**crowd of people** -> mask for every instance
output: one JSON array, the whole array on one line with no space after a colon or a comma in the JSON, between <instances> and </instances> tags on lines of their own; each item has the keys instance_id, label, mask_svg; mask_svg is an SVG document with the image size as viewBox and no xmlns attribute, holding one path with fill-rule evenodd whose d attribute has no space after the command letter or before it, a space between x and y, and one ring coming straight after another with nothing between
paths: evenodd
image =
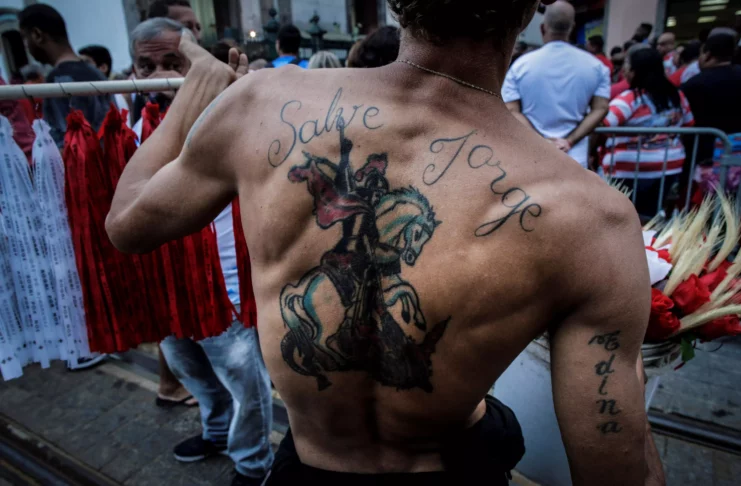
<instances>
[{"instance_id":1,"label":"crowd of people","mask_svg":"<svg viewBox=\"0 0 741 486\"><path fill-rule=\"evenodd\" d=\"M649 216L655 212L661 178L678 189L690 177L685 145L679 137L657 136L647 141L634 136L617 137L601 143L593 134L597 127L663 128L701 126L721 129L741 145L741 67L732 63L738 44L738 32L722 27L678 46L674 34L664 33L651 41L652 25L640 24L633 39L605 54L605 40L598 36L589 39L585 50L570 43L575 23L575 10L567 1L548 1L542 31L544 45L536 49L514 41L514 35L489 11L482 13L472 7L421 7L415 2L390 2L413 46L402 50L400 29L384 26L351 47L345 65L351 68L376 68L394 63L404 51L410 59L415 53L441 71L448 65L454 73L442 76L459 83L460 78L479 79L473 88L486 93L491 84L496 90L496 69L506 69L500 94L508 110L527 130L527 135L506 122L493 122L493 127L522 144L535 133L584 168L621 180L638 193L637 212ZM235 321L231 329L222 336L197 343L187 339L168 338L160 344L160 388L156 404L166 407L200 406L203 433L174 446L175 459L188 463L219 454L228 454L236 466L234 485L261 485L271 469L274 459L269 440L272 423L271 384L254 324ZM157 0L150 6L148 17L130 35L131 71L120 75L113 72L110 52L101 45L89 45L76 52L70 45L64 19L51 7L42 4L29 6L18 15L21 30L33 59L51 67L44 81L56 83L126 78L150 79L188 76L191 61L179 46L186 27L197 44L201 27L187 0ZM55 142L62 147L69 111L80 110L97 131L112 102L130 113L129 123L141 135L142 111L147 102L159 104L162 112L182 101L185 94L169 92L130 96L76 96L69 99L45 99L41 105L44 119L50 124ZM239 69L251 72L290 65L305 69L342 68L342 63L335 53L321 50L308 59L300 57L301 33L294 25L281 28L276 45L279 56L274 60L258 59L245 66L239 56ZM215 219L222 267L232 303L239 308L239 285L236 271L231 206L227 206ZM313 425L300 426L295 447L291 437L280 463L284 473L289 469L287 455L308 458L317 467L329 468L324 458L332 448L322 439L310 439ZM497 52L502 65L482 72L491 78L472 76L466 69L480 67L490 52L474 42L497 35L491 25L497 25L510 36L497 47L512 41L514 54ZM524 232L532 231L529 225L552 208L538 204L526 204L532 197L513 184L523 196L522 206L504 196L500 201L514 211L497 223L494 232L515 214ZM38 116L38 107L25 108L19 103L2 105L2 112L11 119L19 145L30 151L28 124ZM459 59L437 59L433 45L449 43L463 47L461 57L481 55L474 63L455 67ZM281 370L280 383L289 391L288 407L295 405L299 416L309 419L313 415L302 405L298 405L301 395ZM363 460L354 457L332 466L343 472L378 472L373 460L367 468ZM227 39L213 46L211 52L218 61L229 63L237 45ZM390 462L390 472L411 468L418 471L435 471L435 460L417 462ZM433 153L448 143L461 142L459 154L475 131L461 138L443 138L452 135L442 132L429 148ZM586 432L566 424L564 431L572 454L590 455L573 443ZM698 160L703 167L712 166L716 141L708 140L698 150ZM376 181L365 189L384 198L385 168L374 167ZM436 406L427 414L430 420L465 422ZM419 421L412 403L395 404L399 423L408 415ZM310 376L319 365L313 352L304 357L303 374ZM437 107L428 113L416 112L419 120L443 119L443 110ZM437 222L432 212L432 226L417 230L413 238L430 238ZM467 153L469 165L474 168L475 155L488 147L483 141ZM501 140L497 141L511 158L522 148ZM584 477L597 477L583 459L575 459ZM477 408L475 423L491 413L491 403ZM379 89L371 78L355 80L375 93ZM511 14L510 23L519 24L531 11ZM495 188L492 182L490 192L520 197L511 190ZM324 455L314 456L310 444L322 444ZM38 71L28 71L26 82L39 82ZM401 127L409 133L425 133L430 128ZM438 79L425 82L430 90L441 90ZM632 431L643 440L642 424L632 424ZM275 76L267 78L281 90L288 89ZM351 211L340 204L325 202L335 211ZM329 406L320 399L308 399L318 409ZM614 329L599 327L595 332L612 332L623 327L622 320ZM85 368L106 358L102 356L78 365ZM452 133L462 130L444 114ZM404 260L409 262L421 252L422 242L414 255L405 253ZM372 130L371 116L367 110L362 122ZM466 18L472 34L456 26ZM554 369L573 369L567 359ZM326 280L341 279L333 267ZM439 178L434 164L424 170ZM366 175L359 172L353 176L360 185ZM332 428L338 435L347 439L349 432ZM355 236L346 247L363 244ZM431 18L439 17L450 24L448 28ZM512 316L520 310L498 308ZM519 300L529 301L523 286ZM563 163L563 176L574 173ZM293 469L290 474L307 473L308 469ZM404 305L418 306L416 296ZM450 405L461 411L471 404ZM281 69L287 79L297 75ZM404 68L412 69L417 65L410 60ZM343 150L353 145L344 140L341 144ZM533 332L517 340L526 343ZM464 358L458 356L455 366L461 366ZM401 264L398 259L384 273ZM501 182L510 176L502 169ZM353 296L342 292L342 302ZM390 145L402 146L391 136ZM399 119L410 115L398 110ZM461 93L447 94L463 100ZM437 101L423 97L434 107ZM347 265L362 265L361 259ZM628 352L626 361L636 358ZM571 405L565 402L561 406L569 410ZM581 302L602 300L582 298ZM326 81L333 85L332 73ZM427 8L440 11L418 12ZM297 227L309 227L304 221ZM479 94L468 90L465 95Z\"/></svg>"},{"instance_id":2,"label":"crowd of people","mask_svg":"<svg viewBox=\"0 0 741 486\"><path fill-rule=\"evenodd\" d=\"M640 24L631 40L610 50L610 58L606 57L604 39L600 36L590 37L584 52L569 42L575 26L575 11L568 3L560 2L547 10L542 28L545 45L534 52L519 56L508 72L503 91L504 99L516 117L567 153L583 166L618 181L636 194L636 206L640 215L650 218L660 209L672 210L678 206L679 196L689 190L689 180L699 183L698 189L711 190L708 178L717 183L719 153L715 153L715 138L707 136L699 137L696 173L692 173L691 147L685 147L695 139L663 134L624 136L605 138L592 135L593 145L588 148L587 138L599 127L625 127L637 129L686 128L695 126L719 129L727 134L737 147L741 128L741 120L733 114L741 107L741 91L738 87L741 66L732 64L734 56L739 49L739 33L730 28L714 28L678 46L674 32L665 32L651 40L652 24ZM737 185L733 177L729 188L733 190Z\"/></svg>"}]
</instances>

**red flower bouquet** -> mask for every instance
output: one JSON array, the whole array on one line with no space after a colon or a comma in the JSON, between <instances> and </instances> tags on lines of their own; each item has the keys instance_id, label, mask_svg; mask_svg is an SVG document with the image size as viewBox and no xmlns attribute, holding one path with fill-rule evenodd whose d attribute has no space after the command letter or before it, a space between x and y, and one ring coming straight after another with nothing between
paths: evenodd
<instances>
[{"instance_id":1,"label":"red flower bouquet","mask_svg":"<svg viewBox=\"0 0 741 486\"><path fill-rule=\"evenodd\" d=\"M731 201L723 193L711 198L706 198L700 206L688 214L682 214L665 223L654 220L644 228L644 239L652 286L652 301L650 318L645 340L649 343L675 342L691 349L694 339L709 341L728 336L741 335L741 258L732 263L728 260L737 245L741 233L739 215Z\"/></svg>"}]
</instances>

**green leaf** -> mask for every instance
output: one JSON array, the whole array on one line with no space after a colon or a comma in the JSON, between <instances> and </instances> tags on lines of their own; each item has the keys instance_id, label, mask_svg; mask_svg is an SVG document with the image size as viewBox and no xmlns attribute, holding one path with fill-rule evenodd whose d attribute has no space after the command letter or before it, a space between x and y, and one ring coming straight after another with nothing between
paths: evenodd
<instances>
[{"instance_id":1,"label":"green leaf","mask_svg":"<svg viewBox=\"0 0 741 486\"><path fill-rule=\"evenodd\" d=\"M681 341L682 361L686 363L691 360L695 357L694 341L687 338L683 337Z\"/></svg>"}]
</instances>

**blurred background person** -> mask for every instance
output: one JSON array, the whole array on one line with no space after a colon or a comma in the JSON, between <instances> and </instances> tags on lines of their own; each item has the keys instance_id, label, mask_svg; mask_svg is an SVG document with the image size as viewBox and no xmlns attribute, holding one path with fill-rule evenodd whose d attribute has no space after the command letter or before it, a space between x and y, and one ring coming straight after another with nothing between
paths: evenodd
<instances>
[{"instance_id":1,"label":"blurred background person","mask_svg":"<svg viewBox=\"0 0 741 486\"><path fill-rule=\"evenodd\" d=\"M639 48L632 51L626 61L625 76L630 85L630 90L624 92L610 102L609 111L603 122L603 126L612 127L624 126L633 128L688 127L695 125L690 106L683 94L668 80L665 74L662 55L655 49L647 47ZM685 149L679 137L670 138L660 134L649 139L629 136L612 138L607 143L607 151L601 163L605 174L620 180L623 184L637 192L636 208L641 215L651 219L656 213L663 172L665 155L667 156L665 194L669 194L673 187L678 184L685 160ZM634 184L637 163L638 181ZM639 153L638 142L642 142Z\"/></svg>"},{"instance_id":2,"label":"blurred background person","mask_svg":"<svg viewBox=\"0 0 741 486\"><path fill-rule=\"evenodd\" d=\"M734 154L741 155L741 83L741 66L732 64L737 42L735 32L722 29L717 29L712 31L702 47L698 62L701 72L682 84L681 89L685 93L694 112L697 126L719 129L727 134L731 140ZM697 155L700 165L712 166L712 160L719 161L721 152L715 153L716 148L714 136L700 137ZM731 188L735 188L739 181L732 181Z\"/></svg>"},{"instance_id":3,"label":"blurred background person","mask_svg":"<svg viewBox=\"0 0 741 486\"><path fill-rule=\"evenodd\" d=\"M112 72L112 58L110 53L107 48L99 45L90 45L82 48L79 51L80 58L84 61L93 66L103 73L105 77L110 79Z\"/></svg>"},{"instance_id":4,"label":"blurred background person","mask_svg":"<svg viewBox=\"0 0 741 486\"><path fill-rule=\"evenodd\" d=\"M575 22L575 11L572 5L564 1L559 1L547 7L541 29L545 45L536 51L520 58L507 73L502 90L502 97L511 113L522 123L535 131L568 154L583 167L587 168L588 142L587 137L599 124L607 113L610 91L610 72L600 61L590 54L571 45L569 41Z\"/></svg>"},{"instance_id":5,"label":"blurred background person","mask_svg":"<svg viewBox=\"0 0 741 486\"><path fill-rule=\"evenodd\" d=\"M185 0L155 0L149 7L147 15L148 19L153 18L164 17L169 18L178 22L189 29L199 43L201 39L202 27L189 1Z\"/></svg>"},{"instance_id":6,"label":"blurred background person","mask_svg":"<svg viewBox=\"0 0 741 486\"><path fill-rule=\"evenodd\" d=\"M613 69L611 75L611 82L615 83L622 80L622 70L625 57L625 53L622 47L616 46L611 50L610 55L610 60L613 65Z\"/></svg>"},{"instance_id":7,"label":"blurred background person","mask_svg":"<svg viewBox=\"0 0 741 486\"><path fill-rule=\"evenodd\" d=\"M65 22L61 15L52 7L44 4L36 4L27 7L17 15L21 32L30 53L39 62L53 66L45 81L50 83L100 81L107 79L100 71L82 60L72 48L69 41ZM96 132L100 128L113 97L105 94L93 96L74 96L67 98L49 98L43 102L43 118L51 127L51 135L58 147L62 148L67 127L66 118L71 110L80 110ZM86 365L91 361L83 360Z\"/></svg>"},{"instance_id":8,"label":"blurred background person","mask_svg":"<svg viewBox=\"0 0 741 486\"><path fill-rule=\"evenodd\" d=\"M658 52L662 55L664 68L667 76L671 75L677 70L674 61L674 53L676 46L676 35L670 32L665 32L658 37L656 45Z\"/></svg>"},{"instance_id":9,"label":"blurred background person","mask_svg":"<svg viewBox=\"0 0 741 486\"><path fill-rule=\"evenodd\" d=\"M372 33L355 45L348 55L347 67L356 68L372 68L384 66L392 63L398 58L400 43L400 32L398 28L391 26L384 26Z\"/></svg>"},{"instance_id":10,"label":"blurred background person","mask_svg":"<svg viewBox=\"0 0 741 486\"><path fill-rule=\"evenodd\" d=\"M649 38L653 30L653 25L649 23L641 23L637 28L631 40L637 43L649 44Z\"/></svg>"},{"instance_id":11,"label":"blurred background person","mask_svg":"<svg viewBox=\"0 0 741 486\"><path fill-rule=\"evenodd\" d=\"M333 68L341 68L342 64L335 54L329 51L319 51L310 58L308 65L308 69Z\"/></svg>"},{"instance_id":12,"label":"blurred background person","mask_svg":"<svg viewBox=\"0 0 741 486\"><path fill-rule=\"evenodd\" d=\"M110 52L106 47L98 45L90 45L79 49L80 58L92 66L96 67L107 79L113 79L112 64L112 58ZM127 110L129 113L127 123L131 127L131 118L130 114L131 110L132 100L129 94L123 94L117 93L112 95L115 103L119 110Z\"/></svg>"},{"instance_id":13,"label":"blurred background person","mask_svg":"<svg viewBox=\"0 0 741 486\"><path fill-rule=\"evenodd\" d=\"M608 59L604 52L605 44L604 38L600 35L596 35L590 37L587 42L586 46L586 50L592 54L604 64L608 69L611 75L613 74L614 66L610 59Z\"/></svg>"},{"instance_id":14,"label":"blurred background person","mask_svg":"<svg viewBox=\"0 0 741 486\"><path fill-rule=\"evenodd\" d=\"M630 68L630 59L631 55L639 50L651 48L646 44L641 44L633 43L627 51L624 59L621 79L611 86L610 97L611 100L622 94L624 92L630 89L630 84L625 74Z\"/></svg>"},{"instance_id":15,"label":"blurred background person","mask_svg":"<svg viewBox=\"0 0 741 486\"><path fill-rule=\"evenodd\" d=\"M272 61L271 66L277 68L287 65L296 65L304 69L308 68L308 61L300 58L299 52L302 38L300 30L295 25L285 25L278 31L278 38L276 42L276 50L278 51L279 57Z\"/></svg>"},{"instance_id":16,"label":"blurred background person","mask_svg":"<svg viewBox=\"0 0 741 486\"><path fill-rule=\"evenodd\" d=\"M702 44L700 41L695 40L688 43L681 50L678 57L677 69L669 78L672 83L678 87L696 75L700 73L699 60Z\"/></svg>"}]
</instances>

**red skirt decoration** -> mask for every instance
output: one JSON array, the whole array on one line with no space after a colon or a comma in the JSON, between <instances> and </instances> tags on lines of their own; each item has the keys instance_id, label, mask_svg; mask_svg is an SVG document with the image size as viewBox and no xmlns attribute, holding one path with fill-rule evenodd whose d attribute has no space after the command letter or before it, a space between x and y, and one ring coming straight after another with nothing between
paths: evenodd
<instances>
[{"instance_id":1,"label":"red skirt decoration","mask_svg":"<svg viewBox=\"0 0 741 486\"><path fill-rule=\"evenodd\" d=\"M235 314L228 296L221 268L215 231L210 227L180 240L167 243L149 255L126 255L116 250L109 241L104 225L118 181L126 164L136 150L135 134L126 126L122 114L112 106L97 136L79 111L70 112L63 156L66 168L66 196L78 267L83 289L89 340L91 350L107 353L125 351L146 342L158 342L170 335L198 340L219 335L230 326ZM155 104L147 110L147 137L161 121Z\"/></svg>"}]
</instances>

